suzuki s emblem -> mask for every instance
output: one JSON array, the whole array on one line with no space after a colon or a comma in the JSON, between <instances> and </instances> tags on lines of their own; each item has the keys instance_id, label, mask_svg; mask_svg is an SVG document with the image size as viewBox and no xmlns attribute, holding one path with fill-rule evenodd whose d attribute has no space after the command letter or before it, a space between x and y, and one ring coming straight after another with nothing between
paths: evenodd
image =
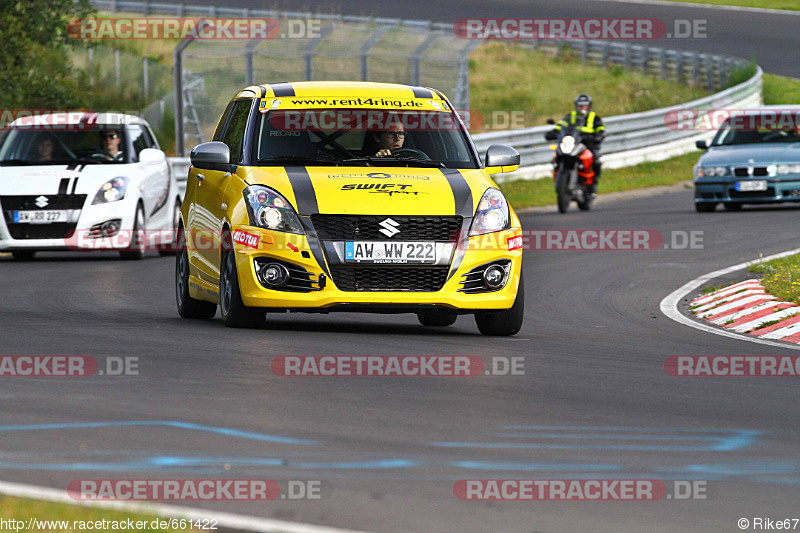
<instances>
[{"instance_id":1,"label":"suzuki s emblem","mask_svg":"<svg viewBox=\"0 0 800 533\"><path fill-rule=\"evenodd\" d=\"M390 218L388 218L379 223L382 229L379 230L380 232L388 237L392 237L401 231L396 228L400 225L398 223Z\"/></svg>"},{"instance_id":2,"label":"suzuki s emblem","mask_svg":"<svg viewBox=\"0 0 800 533\"><path fill-rule=\"evenodd\" d=\"M43 196L43 195L38 197L35 200L35 205L39 207L39 208L43 208L49 204L47 197Z\"/></svg>"}]
</instances>

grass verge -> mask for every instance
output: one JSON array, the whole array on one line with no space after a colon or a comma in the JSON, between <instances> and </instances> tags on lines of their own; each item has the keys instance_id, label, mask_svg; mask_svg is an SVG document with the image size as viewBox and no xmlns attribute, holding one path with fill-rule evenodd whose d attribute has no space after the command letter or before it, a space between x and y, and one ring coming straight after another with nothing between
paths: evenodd
<instances>
[{"instance_id":1,"label":"grass verge","mask_svg":"<svg viewBox=\"0 0 800 533\"><path fill-rule=\"evenodd\" d=\"M641 188L665 185L672 185L679 182L692 179L691 169L700 154L697 151L658 162L648 162L633 166L619 169L603 169L598 189L599 194L624 191ZM556 203L556 196L552 179L545 178L536 180L519 180L506 182L500 185L509 202L516 208L551 205ZM688 204L687 209L692 207Z\"/></svg>"},{"instance_id":2,"label":"grass verge","mask_svg":"<svg viewBox=\"0 0 800 533\"><path fill-rule=\"evenodd\" d=\"M85 525L82 529L80 522L90 522L95 523L102 520L128 524L129 519L133 522L145 522L147 527L140 529L135 527L134 530L146 532L173 533L185 531L200 531L200 529L150 528L154 520L159 520L159 527L164 519L169 523L170 518L78 505L74 505L0 495L0 517L7 521L11 519L25 522L25 528L31 518L50 523L44 524L40 523L38 528L32 529L41 533L49 532L56 533L69 533L83 531L88 529ZM112 527L95 528L92 529L112 530Z\"/></svg>"},{"instance_id":3,"label":"grass verge","mask_svg":"<svg viewBox=\"0 0 800 533\"><path fill-rule=\"evenodd\" d=\"M706 4L745 7L784 10L796 11L800 10L800 0L666 0L678 3L685 3Z\"/></svg>"},{"instance_id":4,"label":"grass verge","mask_svg":"<svg viewBox=\"0 0 800 533\"><path fill-rule=\"evenodd\" d=\"M768 74L763 75L763 98L765 105L797 104L800 100L800 79Z\"/></svg>"},{"instance_id":5,"label":"grass verge","mask_svg":"<svg viewBox=\"0 0 800 533\"><path fill-rule=\"evenodd\" d=\"M747 269L751 272L763 274L762 282L767 292L775 296L784 301L800 304L800 254L772 260L752 265Z\"/></svg>"}]
</instances>

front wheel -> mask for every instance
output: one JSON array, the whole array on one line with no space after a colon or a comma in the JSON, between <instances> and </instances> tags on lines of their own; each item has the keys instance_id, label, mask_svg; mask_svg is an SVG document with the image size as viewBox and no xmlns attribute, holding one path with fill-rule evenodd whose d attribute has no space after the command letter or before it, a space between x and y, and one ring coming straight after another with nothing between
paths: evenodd
<instances>
[{"instance_id":1,"label":"front wheel","mask_svg":"<svg viewBox=\"0 0 800 533\"><path fill-rule=\"evenodd\" d=\"M522 326L524 314L524 282L521 270L518 291L514 303L510 309L498 312L494 312L476 313L475 318L476 324L479 330L483 335L492 336L509 336L514 335L519 332Z\"/></svg>"},{"instance_id":2,"label":"front wheel","mask_svg":"<svg viewBox=\"0 0 800 533\"><path fill-rule=\"evenodd\" d=\"M556 188L558 209L559 213L567 213L572 198L569 190L570 172L567 170L562 169L556 177Z\"/></svg>"},{"instance_id":3,"label":"front wheel","mask_svg":"<svg viewBox=\"0 0 800 533\"><path fill-rule=\"evenodd\" d=\"M181 205L181 201L176 200L173 210L172 228L173 234L173 240L169 243L161 243L159 250L159 254L162 256L173 256L177 254L179 241L178 230L180 225Z\"/></svg>"},{"instance_id":4,"label":"front wheel","mask_svg":"<svg viewBox=\"0 0 800 533\"><path fill-rule=\"evenodd\" d=\"M134 221L134 225L131 237L131 242L128 250L120 251L120 255L123 260L140 260L144 258L146 254L146 250L144 240L144 228L145 224L144 217L144 211L141 205L138 205L136 211Z\"/></svg>"},{"instance_id":5,"label":"front wheel","mask_svg":"<svg viewBox=\"0 0 800 533\"><path fill-rule=\"evenodd\" d=\"M223 323L228 327L243 328L258 328L264 324L266 317L266 312L261 310L245 306L241 297L234 251L228 251L223 254L222 263L222 270L220 278L220 305Z\"/></svg>"}]
</instances>

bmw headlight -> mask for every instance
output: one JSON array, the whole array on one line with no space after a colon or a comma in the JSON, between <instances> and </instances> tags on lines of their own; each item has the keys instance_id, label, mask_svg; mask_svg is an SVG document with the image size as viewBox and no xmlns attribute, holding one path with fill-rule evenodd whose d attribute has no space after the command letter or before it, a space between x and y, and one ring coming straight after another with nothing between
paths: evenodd
<instances>
[{"instance_id":1,"label":"bmw headlight","mask_svg":"<svg viewBox=\"0 0 800 533\"><path fill-rule=\"evenodd\" d=\"M777 175L794 174L800 174L800 164L778 164L777 167Z\"/></svg>"},{"instance_id":2,"label":"bmw headlight","mask_svg":"<svg viewBox=\"0 0 800 533\"><path fill-rule=\"evenodd\" d=\"M562 138L559 146L561 151L568 154L571 153L575 146L575 139L572 135L567 135Z\"/></svg>"},{"instance_id":3,"label":"bmw headlight","mask_svg":"<svg viewBox=\"0 0 800 533\"><path fill-rule=\"evenodd\" d=\"M697 166L695 169L695 176L699 178L704 177L720 177L724 176L728 174L728 168L724 166L720 166L704 167Z\"/></svg>"},{"instance_id":4,"label":"bmw headlight","mask_svg":"<svg viewBox=\"0 0 800 533\"><path fill-rule=\"evenodd\" d=\"M100 204L118 201L123 199L125 194L128 182L128 177L116 177L104 183L102 187L98 191L93 200L92 204Z\"/></svg>"},{"instance_id":5,"label":"bmw headlight","mask_svg":"<svg viewBox=\"0 0 800 533\"><path fill-rule=\"evenodd\" d=\"M273 190L261 185L254 185L246 188L243 192L247 207L251 225L272 230L300 234L304 233L299 218L287 200L281 195Z\"/></svg>"},{"instance_id":6,"label":"bmw headlight","mask_svg":"<svg viewBox=\"0 0 800 533\"><path fill-rule=\"evenodd\" d=\"M497 188L489 188L484 194L477 208L469 233L470 236L495 232L510 228L510 214L508 204L503 194Z\"/></svg>"}]
</instances>

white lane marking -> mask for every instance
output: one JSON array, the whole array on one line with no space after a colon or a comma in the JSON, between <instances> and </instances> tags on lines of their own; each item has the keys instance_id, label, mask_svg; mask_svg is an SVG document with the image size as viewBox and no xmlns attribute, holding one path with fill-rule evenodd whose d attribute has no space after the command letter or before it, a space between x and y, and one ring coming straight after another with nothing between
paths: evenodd
<instances>
[{"instance_id":1,"label":"white lane marking","mask_svg":"<svg viewBox=\"0 0 800 533\"><path fill-rule=\"evenodd\" d=\"M777 300L777 297L765 293L761 295L756 295L735 300L718 307L716 307L705 312L694 315L701 318L718 315L730 310L749 303L765 301L766 300Z\"/></svg>"},{"instance_id":2,"label":"white lane marking","mask_svg":"<svg viewBox=\"0 0 800 533\"><path fill-rule=\"evenodd\" d=\"M350 530L268 519L252 516L224 513L218 511L147 502L113 501L77 501L69 497L66 490L0 481L0 494L18 497L32 498L60 503L111 509L155 515L167 518L184 518L193 520L216 520L218 526L227 528L260 533L366 533Z\"/></svg>"},{"instance_id":3,"label":"white lane marking","mask_svg":"<svg viewBox=\"0 0 800 533\"><path fill-rule=\"evenodd\" d=\"M717 318L709 321L715 324L720 325L731 320L736 320L758 312L768 308L784 304L795 305L787 302L781 302L769 301L737 312L727 316Z\"/></svg>"},{"instance_id":4,"label":"white lane marking","mask_svg":"<svg viewBox=\"0 0 800 533\"><path fill-rule=\"evenodd\" d=\"M681 313L678 308L682 300L690 293L703 285L716 278L745 268L751 265L800 253L800 248L742 263L708 273L691 280L665 297L660 303L660 310L667 317L679 323L713 334L750 342L793 350L800 350L800 346L789 343L777 342L756 337L737 333L696 321Z\"/></svg>"},{"instance_id":5,"label":"white lane marking","mask_svg":"<svg viewBox=\"0 0 800 533\"><path fill-rule=\"evenodd\" d=\"M799 333L800 333L800 323L796 322L785 327L778 329L766 334L759 336L762 338L774 339L778 339Z\"/></svg>"},{"instance_id":6,"label":"white lane marking","mask_svg":"<svg viewBox=\"0 0 800 533\"><path fill-rule=\"evenodd\" d=\"M800 307L796 307L792 308L788 308L784 310L767 315L729 329L735 331L744 333L757 328L763 324L795 315L800 311Z\"/></svg>"},{"instance_id":7,"label":"white lane marking","mask_svg":"<svg viewBox=\"0 0 800 533\"><path fill-rule=\"evenodd\" d=\"M744 292L731 295L728 296L699 307L694 307L693 310L697 313L704 312L725 303L740 299L749 296L760 294L767 294L764 289L755 289L751 290L745 290Z\"/></svg>"},{"instance_id":8,"label":"white lane marking","mask_svg":"<svg viewBox=\"0 0 800 533\"><path fill-rule=\"evenodd\" d=\"M733 6L712 4L676 2L661 0L596 0L612 3L623 3L649 5L657 5L677 7L689 7L718 10L741 11L747 12L771 14L790 15L799 16L800 12L796 11L765 8L758 8L739 6Z\"/></svg>"},{"instance_id":9,"label":"white lane marking","mask_svg":"<svg viewBox=\"0 0 800 533\"><path fill-rule=\"evenodd\" d=\"M720 297L726 296L743 289L750 288L751 285L760 286L760 280L755 279L745 281L714 292L708 295L696 299L691 302L692 306L700 305L704 305Z\"/></svg>"}]
</instances>

